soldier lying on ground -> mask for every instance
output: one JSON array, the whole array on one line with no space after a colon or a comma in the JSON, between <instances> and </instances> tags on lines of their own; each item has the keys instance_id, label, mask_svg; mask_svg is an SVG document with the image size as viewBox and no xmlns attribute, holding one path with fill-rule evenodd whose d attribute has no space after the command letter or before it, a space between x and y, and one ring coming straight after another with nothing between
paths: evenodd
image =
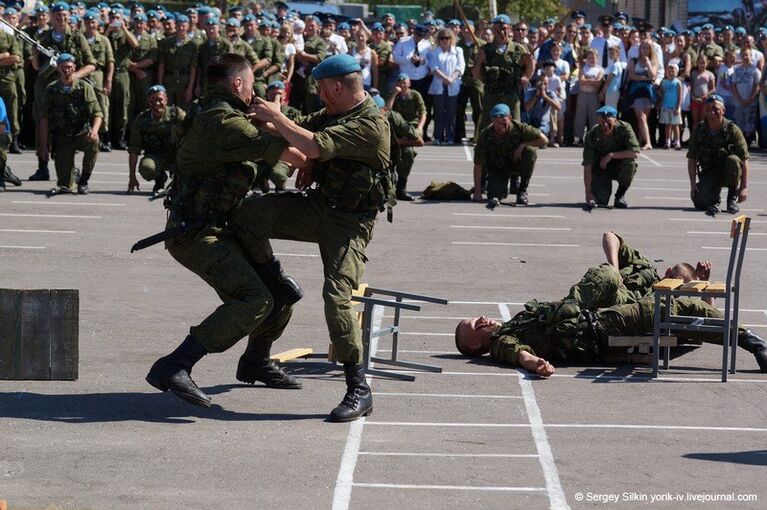
<instances>
[{"instance_id":1,"label":"soldier lying on ground","mask_svg":"<svg viewBox=\"0 0 767 510\"><path fill-rule=\"evenodd\" d=\"M567 360L598 357L606 348L608 336L634 336L651 334L653 330L654 302L652 294L641 290L655 270L627 264L627 260L642 261L644 257L629 259L628 254L640 255L612 232L603 234L603 245L609 261L615 261L615 239L619 240L617 253L620 267L610 263L589 269L579 283L572 287L567 297L560 301L550 302L528 301L524 309L504 324L485 317L465 318L457 325L455 337L457 350L466 356L477 357L489 352L492 359L530 370L546 377L554 373L554 367L547 359ZM721 318L724 314L711 304L699 299L680 298L672 301L672 314L689 316ZM738 345L754 355L761 371L767 373L767 342L748 329L738 328ZM667 269L666 276L689 280L710 275L710 262L700 261L696 269L684 262ZM714 333L686 332L685 337L694 340L721 344L722 336Z\"/></svg>"}]
</instances>

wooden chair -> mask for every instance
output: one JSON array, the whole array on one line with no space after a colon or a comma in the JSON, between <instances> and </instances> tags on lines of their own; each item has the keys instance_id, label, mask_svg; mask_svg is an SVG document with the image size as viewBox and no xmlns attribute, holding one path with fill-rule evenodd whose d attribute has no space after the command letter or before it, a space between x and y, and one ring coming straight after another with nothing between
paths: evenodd
<instances>
[{"instance_id":1,"label":"wooden chair","mask_svg":"<svg viewBox=\"0 0 767 510\"><path fill-rule=\"evenodd\" d=\"M653 344L654 348L653 377L658 377L659 369L660 343L661 332L688 331L702 331L719 333L723 334L722 381L727 382L728 354L731 349L730 364L730 373L735 373L737 348L740 278L751 219L743 214L733 219L730 230L732 243L725 282L691 281L685 284L682 279L665 278L653 286L655 300ZM677 297L724 298L724 319L701 317L678 316L671 314L672 299ZM668 368L668 350L664 358L664 368Z\"/></svg>"}]
</instances>

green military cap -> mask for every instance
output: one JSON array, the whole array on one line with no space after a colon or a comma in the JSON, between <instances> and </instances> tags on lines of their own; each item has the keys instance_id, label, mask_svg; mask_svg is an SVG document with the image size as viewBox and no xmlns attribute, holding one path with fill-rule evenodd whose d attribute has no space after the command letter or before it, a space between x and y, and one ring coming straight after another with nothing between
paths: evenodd
<instances>
[{"instance_id":1,"label":"green military cap","mask_svg":"<svg viewBox=\"0 0 767 510\"><path fill-rule=\"evenodd\" d=\"M312 70L312 77L317 80L346 75L352 73L361 71L360 63L355 58L348 54L344 55L334 55L325 59Z\"/></svg>"}]
</instances>

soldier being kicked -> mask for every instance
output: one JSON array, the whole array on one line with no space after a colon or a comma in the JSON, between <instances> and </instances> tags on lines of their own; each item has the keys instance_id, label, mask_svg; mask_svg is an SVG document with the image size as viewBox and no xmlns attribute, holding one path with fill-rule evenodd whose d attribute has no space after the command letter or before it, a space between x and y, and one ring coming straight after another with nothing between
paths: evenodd
<instances>
[{"instance_id":1,"label":"soldier being kicked","mask_svg":"<svg viewBox=\"0 0 767 510\"><path fill-rule=\"evenodd\" d=\"M166 90L162 85L154 85L148 89L147 94L149 108L140 114L133 122L128 149L129 155L129 173L128 194L139 189L139 182L136 177L137 162L139 174L147 181L154 181L153 198L158 198L165 193L165 184L169 175L172 175L176 159L176 145L177 135L176 128L184 119L187 114L178 106L168 106L168 98ZM144 155L139 162L142 151Z\"/></svg>"},{"instance_id":2,"label":"soldier being kicked","mask_svg":"<svg viewBox=\"0 0 767 510\"><path fill-rule=\"evenodd\" d=\"M51 190L51 194L62 193L88 194L88 180L95 165L99 149L99 131L102 121L103 115L92 86L85 81L75 78L75 56L64 52L57 59L58 80L49 85L40 100L40 157L47 161L49 154L48 145L49 135L55 156L55 165L57 176L57 187ZM82 172L77 188L75 188L75 153L79 150L84 153Z\"/></svg>"}]
</instances>

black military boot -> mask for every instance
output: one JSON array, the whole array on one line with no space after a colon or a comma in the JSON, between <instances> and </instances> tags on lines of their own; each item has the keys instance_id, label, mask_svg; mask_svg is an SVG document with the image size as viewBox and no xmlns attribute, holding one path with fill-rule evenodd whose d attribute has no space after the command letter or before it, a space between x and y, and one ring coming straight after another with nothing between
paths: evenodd
<instances>
[{"instance_id":1,"label":"black military boot","mask_svg":"<svg viewBox=\"0 0 767 510\"><path fill-rule=\"evenodd\" d=\"M625 209L629 207L625 199L625 194L628 188L621 185L619 185L614 198L614 207L618 209Z\"/></svg>"},{"instance_id":2,"label":"black military boot","mask_svg":"<svg viewBox=\"0 0 767 510\"><path fill-rule=\"evenodd\" d=\"M519 205L528 205L528 199L527 190L529 183L529 179L520 182L517 193L516 204Z\"/></svg>"},{"instance_id":3,"label":"black military boot","mask_svg":"<svg viewBox=\"0 0 767 510\"><path fill-rule=\"evenodd\" d=\"M109 131L104 131L100 136L100 141L99 148L100 152L111 152L111 140L110 136L111 136Z\"/></svg>"},{"instance_id":4,"label":"black military boot","mask_svg":"<svg viewBox=\"0 0 767 510\"><path fill-rule=\"evenodd\" d=\"M249 384L253 384L257 381L264 383L268 388L289 389L302 389L302 382L297 378L288 374L280 367L270 359L270 353L271 343L258 342L251 338L249 342L248 347L239 360L236 375L237 380Z\"/></svg>"},{"instance_id":5,"label":"black military boot","mask_svg":"<svg viewBox=\"0 0 767 510\"><path fill-rule=\"evenodd\" d=\"M30 176L29 179L31 181L46 181L50 180L50 175L48 167L48 162L46 161L39 160L38 167L35 173Z\"/></svg>"},{"instance_id":6,"label":"black military boot","mask_svg":"<svg viewBox=\"0 0 767 510\"><path fill-rule=\"evenodd\" d=\"M414 197L408 194L406 190L407 184L407 178L403 178L398 176L396 187L396 191L395 195L397 200L409 202L414 200Z\"/></svg>"},{"instance_id":7,"label":"black military boot","mask_svg":"<svg viewBox=\"0 0 767 510\"><path fill-rule=\"evenodd\" d=\"M762 373L767 373L767 342L749 329L747 329L738 335L738 346L746 350L754 355Z\"/></svg>"},{"instance_id":8,"label":"black military boot","mask_svg":"<svg viewBox=\"0 0 767 510\"><path fill-rule=\"evenodd\" d=\"M22 152L18 142L18 137L13 135L11 144L9 148L9 152L12 154L22 154Z\"/></svg>"},{"instance_id":9,"label":"black military boot","mask_svg":"<svg viewBox=\"0 0 767 510\"><path fill-rule=\"evenodd\" d=\"M728 213L735 214L739 213L739 208L737 200L738 196L738 192L737 188L728 188L727 201L727 207L726 209Z\"/></svg>"},{"instance_id":10,"label":"black military boot","mask_svg":"<svg viewBox=\"0 0 767 510\"><path fill-rule=\"evenodd\" d=\"M6 166L3 172L3 176L2 183L7 182L16 186L21 186L22 184L21 180L13 173L10 167L6 165Z\"/></svg>"},{"instance_id":11,"label":"black military boot","mask_svg":"<svg viewBox=\"0 0 767 510\"><path fill-rule=\"evenodd\" d=\"M512 175L510 182L509 189L509 193L512 194L517 194L519 191L521 183L521 176L519 175Z\"/></svg>"},{"instance_id":12,"label":"black military boot","mask_svg":"<svg viewBox=\"0 0 767 510\"><path fill-rule=\"evenodd\" d=\"M273 256L267 263L254 265L255 270L262 281L272 294L273 300L273 307L271 312L264 320L264 322L269 322L280 314L285 307L291 306L300 300L304 295L303 290L293 278L286 275L283 273L279 260Z\"/></svg>"},{"instance_id":13,"label":"black military boot","mask_svg":"<svg viewBox=\"0 0 767 510\"><path fill-rule=\"evenodd\" d=\"M211 404L211 398L200 390L191 377L191 368L208 352L190 334L173 352L155 362L146 377L147 382L161 391L170 391L180 398L192 404L208 408Z\"/></svg>"},{"instance_id":14,"label":"black military boot","mask_svg":"<svg viewBox=\"0 0 767 510\"><path fill-rule=\"evenodd\" d=\"M352 421L362 416L366 416L372 414L373 406L371 389L367 383L365 377L364 364L356 365L352 363L344 363L344 370L347 387L347 391L342 401L331 413L329 419L334 422L345 422Z\"/></svg>"},{"instance_id":15,"label":"black military boot","mask_svg":"<svg viewBox=\"0 0 767 510\"><path fill-rule=\"evenodd\" d=\"M160 177L156 178L152 193L153 200L166 195L165 184L167 181L167 175L164 171Z\"/></svg>"},{"instance_id":16,"label":"black military boot","mask_svg":"<svg viewBox=\"0 0 767 510\"><path fill-rule=\"evenodd\" d=\"M113 148L117 150L127 150L127 142L125 136L125 128L118 133L118 135L117 139L114 144Z\"/></svg>"}]
</instances>

